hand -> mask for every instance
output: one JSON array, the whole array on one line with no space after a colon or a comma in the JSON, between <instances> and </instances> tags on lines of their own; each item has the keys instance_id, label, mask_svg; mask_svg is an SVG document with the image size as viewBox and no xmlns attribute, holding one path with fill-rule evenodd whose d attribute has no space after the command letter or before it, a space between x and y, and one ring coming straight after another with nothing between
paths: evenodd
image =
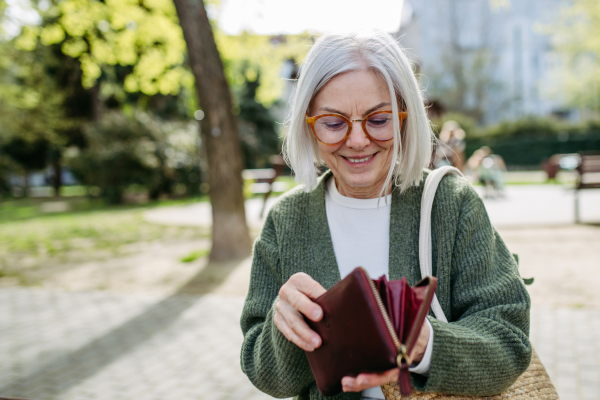
<instances>
[{"instance_id":1,"label":"hand","mask_svg":"<svg viewBox=\"0 0 600 400\"><path fill-rule=\"evenodd\" d=\"M358 392L370 388L383 385L398 380L399 374L399 368L395 368L381 373L362 373L355 377L349 377L349 376L342 378L342 388L344 392Z\"/></svg>"},{"instance_id":2,"label":"hand","mask_svg":"<svg viewBox=\"0 0 600 400\"><path fill-rule=\"evenodd\" d=\"M323 312L320 306L312 301L327 291L322 286L308 275L304 273L298 273L291 276L287 282L282 286L279 292L279 300L276 305L276 311L274 317L274 323L281 333L289 340L305 351L312 351L321 345L321 339L317 333L310 329L304 320L301 314L303 314L311 320L316 322L321 320L323 316Z\"/></svg>"},{"instance_id":3,"label":"hand","mask_svg":"<svg viewBox=\"0 0 600 400\"><path fill-rule=\"evenodd\" d=\"M358 392L370 388L383 385L398 380L399 374L399 368L395 368L381 373L362 373L355 377L351 377L347 376L342 379L342 387L344 392ZM418 364L422 359L428 343L430 330L429 323L424 322L420 332L416 343L411 352L413 364Z\"/></svg>"},{"instance_id":4,"label":"hand","mask_svg":"<svg viewBox=\"0 0 600 400\"><path fill-rule=\"evenodd\" d=\"M423 324L416 343L413 348L411 354L410 353L413 364L418 364L422 359L426 350L429 341L430 331L430 325L426 319Z\"/></svg>"}]
</instances>

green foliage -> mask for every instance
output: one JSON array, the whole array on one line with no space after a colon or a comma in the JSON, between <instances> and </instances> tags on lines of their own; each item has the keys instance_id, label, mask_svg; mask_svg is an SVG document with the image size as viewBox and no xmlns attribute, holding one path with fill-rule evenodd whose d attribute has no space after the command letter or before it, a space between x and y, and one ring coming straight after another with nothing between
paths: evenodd
<instances>
[{"instance_id":1,"label":"green foliage","mask_svg":"<svg viewBox=\"0 0 600 400\"><path fill-rule=\"evenodd\" d=\"M241 92L239 104L239 127L245 161L245 168L264 168L268 166L268 157L274 154L280 154L279 143L279 139L275 127L275 121L269 110L263 105L256 100L257 89L260 88L260 81L261 75L257 75L254 80L246 80L245 84Z\"/></svg>"},{"instance_id":2,"label":"green foliage","mask_svg":"<svg viewBox=\"0 0 600 400\"><path fill-rule=\"evenodd\" d=\"M557 69L548 79L553 83L548 94L565 100L571 105L577 107L585 107L600 110L600 3L596 0L572 0L568 6L564 6L557 15L557 20L550 25L538 27L538 30L552 36L553 42L562 59Z\"/></svg>"},{"instance_id":3,"label":"green foliage","mask_svg":"<svg viewBox=\"0 0 600 400\"><path fill-rule=\"evenodd\" d=\"M181 258L180 261L184 263L189 263L194 261L200 258L206 257L210 253L210 249L205 249L201 250L195 251Z\"/></svg>"},{"instance_id":4,"label":"green foliage","mask_svg":"<svg viewBox=\"0 0 600 400\"><path fill-rule=\"evenodd\" d=\"M65 107L69 95L59 84L56 72L62 68L62 64L55 56L51 48L40 48L31 53L13 48L10 42L0 42L0 118L0 165L0 192L9 192L8 181L8 174L21 174L45 168L50 161L60 157L60 148L70 143L77 134L77 118L74 118L73 111Z\"/></svg>"},{"instance_id":5,"label":"green foliage","mask_svg":"<svg viewBox=\"0 0 600 400\"><path fill-rule=\"evenodd\" d=\"M0 42L0 101L3 105L0 109L0 122L3 128L0 134L0 139L5 138L17 137L30 141L42 139L55 143L60 143L60 131L71 127L71 121L66 118L62 106L64 99L63 93L58 88L47 70L48 64L54 61L50 49L44 49L34 52L27 52L16 50L8 43Z\"/></svg>"},{"instance_id":6,"label":"green foliage","mask_svg":"<svg viewBox=\"0 0 600 400\"><path fill-rule=\"evenodd\" d=\"M169 0L107 0L102 2L94 0L54 0L46 11L38 10L44 21L43 26L26 26L16 41L16 47L32 52L40 41L45 46L60 45L63 53L81 62L83 86L87 88L93 87L103 74L110 73L111 68L118 66L129 68L122 85L127 92L141 92L150 96L157 94L172 95L179 93L180 88L193 88L193 76L185 63L186 46L173 3ZM282 63L289 59L301 60L308 50L306 35L273 37L247 34L232 36L222 34L217 27L213 26L216 41L219 47L230 86L234 88L242 86L246 78L254 80L259 70L266 76L257 92L257 101L269 106L280 97L285 84L279 76ZM242 74L240 67L245 64L250 65Z\"/></svg>"},{"instance_id":7,"label":"green foliage","mask_svg":"<svg viewBox=\"0 0 600 400\"><path fill-rule=\"evenodd\" d=\"M230 85L235 91L242 87L248 81L255 81L260 73L261 77L261 84L256 90L256 101L268 107L280 98L286 82L280 75L283 63L289 60L300 62L309 50L313 39L307 35L290 35L277 37L256 35L246 33L236 36L225 35L217 30L215 37L221 56L224 61L226 74Z\"/></svg>"},{"instance_id":8,"label":"green foliage","mask_svg":"<svg viewBox=\"0 0 600 400\"><path fill-rule=\"evenodd\" d=\"M467 137L476 136L480 134L481 128L477 127L477 122L472 118L464 114L456 112L448 112L443 114L441 118L432 120L433 128L436 135L440 135L439 134L445 122L452 120L456 121L465 132Z\"/></svg>"},{"instance_id":9,"label":"green foliage","mask_svg":"<svg viewBox=\"0 0 600 400\"><path fill-rule=\"evenodd\" d=\"M162 194L198 193L200 180L199 139L181 151L171 144L169 130L197 130L179 122L170 125L156 117L177 119L191 116L198 108L195 97L193 77L185 61L186 49L178 19L171 0L49 0L50 7L36 8L42 19L41 25L26 26L14 40L0 43L0 115L0 149L22 149L48 143L46 158L36 157L38 164L48 165L50 155L59 167L64 154L68 165L82 184L100 188L101 196L112 202L122 202L125 190L132 185L142 185L154 199ZM273 119L266 109L280 98L285 82L280 75L282 64L289 60L300 61L309 49L307 35L273 37L245 34L233 37L224 35L213 27L227 77L239 104L241 133L248 166L257 167L267 166L267 156L279 152L279 144ZM11 157L0 151L0 192L9 191L7 173L21 174L32 166L16 162L24 157ZM136 110L143 110L155 117L140 117ZM119 116L110 110L118 110L129 117ZM102 118L96 126L91 123L94 118ZM5 2L0 0L0 13ZM101 114L108 111L108 115L103 119ZM34 8L40 2L32 0Z\"/></svg>"},{"instance_id":10,"label":"green foliage","mask_svg":"<svg viewBox=\"0 0 600 400\"><path fill-rule=\"evenodd\" d=\"M530 117L514 121L508 121L483 129L476 135L467 135L466 154L468 158L476 150L482 146L489 146L497 154L502 155L507 165L528 166L538 166L545 160L555 154L575 153L581 151L600 151L600 122L596 121L580 125L569 125L563 122L548 118L541 118Z\"/></svg>"},{"instance_id":11,"label":"green foliage","mask_svg":"<svg viewBox=\"0 0 600 400\"><path fill-rule=\"evenodd\" d=\"M24 267L24 259L43 265L49 260L56 259L63 261L86 261L92 258L99 258L126 253L128 244L166 239L185 238L189 239L205 237L204 233L199 228L170 227L148 223L143 220L143 213L148 207L123 207L81 212L72 212L55 215L39 215L40 204L30 200L18 200L0 203L0 243L0 270L15 266ZM30 217L17 219L13 218L15 214Z\"/></svg>"},{"instance_id":12,"label":"green foliage","mask_svg":"<svg viewBox=\"0 0 600 400\"><path fill-rule=\"evenodd\" d=\"M2 146L2 151L14 161L21 166L27 171L36 170L40 170L46 167L49 153L50 151L50 143L46 140L42 139L38 139L31 141L26 140L20 137L13 137Z\"/></svg>"},{"instance_id":13,"label":"green foliage","mask_svg":"<svg viewBox=\"0 0 600 400\"><path fill-rule=\"evenodd\" d=\"M92 87L100 76L104 65L134 66L132 70L125 80L125 89L131 92L140 91L151 96L156 93L169 94L177 94L181 85L193 83L193 76L182 66L186 47L172 1L168 0L107 0L103 2L92 0L54 0L48 10L39 12L48 23L41 27L26 27L16 42L17 46L26 50L33 50L36 46L38 37L43 45L60 44L63 53L80 61L83 73L82 80L84 87Z\"/></svg>"},{"instance_id":14,"label":"green foliage","mask_svg":"<svg viewBox=\"0 0 600 400\"><path fill-rule=\"evenodd\" d=\"M170 194L175 192L178 184L184 185L184 193L188 191L185 187L197 188L200 182L198 152L198 133L196 124L190 123L165 122L140 112L129 118L118 112L112 112L106 114L100 123L89 124L84 131L88 145L85 149L71 148L65 153L66 162L80 182L100 188L100 195L111 203L121 203L127 187L135 184L142 185L148 189L151 198L157 198L161 193Z\"/></svg>"},{"instance_id":15,"label":"green foliage","mask_svg":"<svg viewBox=\"0 0 600 400\"><path fill-rule=\"evenodd\" d=\"M558 132L567 128L567 125L559 121L548 118L530 116L514 121L505 121L496 125L492 125L482 132L482 135L495 137L518 138L556 138Z\"/></svg>"}]
</instances>

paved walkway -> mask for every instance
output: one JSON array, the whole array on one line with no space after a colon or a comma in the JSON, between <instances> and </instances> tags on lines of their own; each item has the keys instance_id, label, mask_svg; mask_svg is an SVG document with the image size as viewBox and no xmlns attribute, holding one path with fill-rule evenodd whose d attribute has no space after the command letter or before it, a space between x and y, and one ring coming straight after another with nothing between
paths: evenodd
<instances>
[{"instance_id":1,"label":"paved walkway","mask_svg":"<svg viewBox=\"0 0 600 400\"><path fill-rule=\"evenodd\" d=\"M239 368L239 354L242 338L238 323L244 298L220 295L192 296L169 296L118 294L106 292L82 292L76 293L18 288L0 290L0 370L0 396L22 397L39 400L97 400L168 399L186 400L219 399L270 399L252 386ZM600 310L536 308L532 310L531 339L564 400L600 399Z\"/></svg>"},{"instance_id":2,"label":"paved walkway","mask_svg":"<svg viewBox=\"0 0 600 400\"><path fill-rule=\"evenodd\" d=\"M23 289L2 289L0 293L0 355L0 396L10 396L41 400L71 400L104 399L108 400L159 399L197 400L204 399L264 399L269 397L256 390L246 379L239 366L239 351L242 339L239 322L243 299L239 297L209 296L200 297L182 296L165 297L116 294L101 292L69 293Z\"/></svg>"},{"instance_id":3,"label":"paved walkway","mask_svg":"<svg viewBox=\"0 0 600 400\"><path fill-rule=\"evenodd\" d=\"M484 199L492 223L498 227L547 226L570 224L574 223L574 192L566 186L554 185L514 185L506 187L505 197L496 199ZM212 222L211 209L210 203L205 202L182 206L167 207L154 209L146 212L145 217L148 221L162 224L186 226L210 226ZM600 190L585 190L580 192L580 204L581 220L585 222L600 223ZM263 225L260 215L263 200L256 198L246 201L246 214L249 225L254 228L259 228ZM267 209L275 203L277 199L269 199ZM483 194L482 187L477 187L478 193Z\"/></svg>"}]
</instances>

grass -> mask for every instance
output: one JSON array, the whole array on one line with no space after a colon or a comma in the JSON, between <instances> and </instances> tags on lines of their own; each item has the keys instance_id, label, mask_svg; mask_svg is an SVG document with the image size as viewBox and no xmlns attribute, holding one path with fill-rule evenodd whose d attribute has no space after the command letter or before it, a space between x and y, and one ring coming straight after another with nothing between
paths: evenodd
<instances>
[{"instance_id":1,"label":"grass","mask_svg":"<svg viewBox=\"0 0 600 400\"><path fill-rule=\"evenodd\" d=\"M140 204L107 205L102 199L83 197L75 197L67 198L63 197L55 198L30 198L12 199L0 201L0 223L18 220L49 216L49 214L53 216L64 214L72 215L97 211L144 210L159 207L190 204L192 203L208 201L208 196L196 197L176 199L158 200ZM66 211L64 211L50 213L44 208L48 205L54 203L64 203Z\"/></svg>"},{"instance_id":2,"label":"grass","mask_svg":"<svg viewBox=\"0 0 600 400\"><path fill-rule=\"evenodd\" d=\"M210 252L210 249L205 249L201 250L195 251L181 258L180 261L184 263L189 263L194 261L200 258L206 257Z\"/></svg>"},{"instance_id":3,"label":"grass","mask_svg":"<svg viewBox=\"0 0 600 400\"><path fill-rule=\"evenodd\" d=\"M52 213L43 213L42 208L43 202L36 199L18 200L0 203L0 270L4 275L11 274L23 268L40 267L47 263L94 260L127 253L130 245L141 242L150 242L158 240L192 239L206 237L208 233L200 228L164 226L149 223L143 220L143 211L160 206L190 203L192 200L163 201L144 205L109 206L85 199L75 199L71 205L72 211Z\"/></svg>"}]
</instances>

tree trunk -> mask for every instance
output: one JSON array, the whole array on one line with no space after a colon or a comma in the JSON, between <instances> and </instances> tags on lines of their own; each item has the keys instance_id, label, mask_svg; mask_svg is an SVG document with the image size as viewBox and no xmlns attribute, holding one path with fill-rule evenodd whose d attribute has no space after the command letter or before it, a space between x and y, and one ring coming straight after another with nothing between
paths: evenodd
<instances>
[{"instance_id":1,"label":"tree trunk","mask_svg":"<svg viewBox=\"0 0 600 400\"><path fill-rule=\"evenodd\" d=\"M92 103L93 121L95 122L99 122L102 116L103 112L103 106L100 93L101 89L101 84L99 80L97 80L95 86L91 88L92 99Z\"/></svg>"},{"instance_id":2,"label":"tree trunk","mask_svg":"<svg viewBox=\"0 0 600 400\"><path fill-rule=\"evenodd\" d=\"M202 0L174 0L174 2L187 45L189 62L195 78L195 86L199 102L205 114L201 126L202 138L208 161L208 174L213 217L211 260L224 260L247 256L250 252L251 243L246 222L244 205L242 172L243 164L236 120L232 112L233 103L209 20Z\"/></svg>"},{"instance_id":3,"label":"tree trunk","mask_svg":"<svg viewBox=\"0 0 600 400\"><path fill-rule=\"evenodd\" d=\"M53 172L52 183L53 188L55 197L60 197L62 184L62 167L61 162L60 153L57 151L53 158L51 163Z\"/></svg>"}]
</instances>

